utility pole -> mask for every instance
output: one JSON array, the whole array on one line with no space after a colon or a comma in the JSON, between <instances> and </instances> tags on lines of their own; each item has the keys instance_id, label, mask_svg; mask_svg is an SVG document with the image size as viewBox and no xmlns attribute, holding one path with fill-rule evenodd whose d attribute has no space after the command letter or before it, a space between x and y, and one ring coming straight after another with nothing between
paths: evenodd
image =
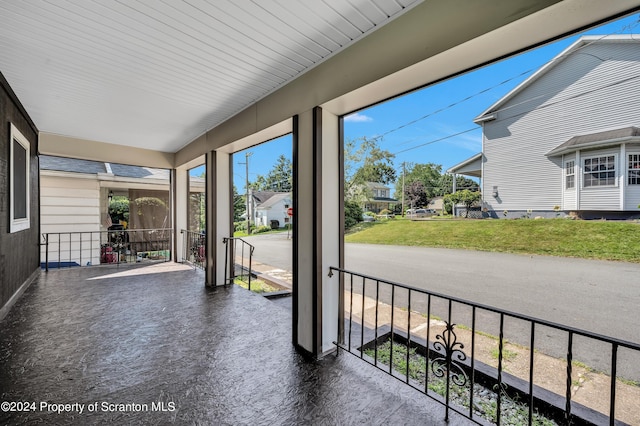
<instances>
[{"instance_id":1,"label":"utility pole","mask_svg":"<svg viewBox=\"0 0 640 426\"><path fill-rule=\"evenodd\" d=\"M249 179L249 158L254 153L250 152L245 152L245 162L237 164L245 164L246 176L245 180L246 198L246 217L247 235L251 235L250 222L250 206L251 200L250 202Z\"/></svg>"},{"instance_id":2,"label":"utility pole","mask_svg":"<svg viewBox=\"0 0 640 426\"><path fill-rule=\"evenodd\" d=\"M402 195L401 208L402 206L401 213L401 217L404 217L405 194L405 180L406 166L406 162L403 162L402 165L403 169L402 178Z\"/></svg>"}]
</instances>

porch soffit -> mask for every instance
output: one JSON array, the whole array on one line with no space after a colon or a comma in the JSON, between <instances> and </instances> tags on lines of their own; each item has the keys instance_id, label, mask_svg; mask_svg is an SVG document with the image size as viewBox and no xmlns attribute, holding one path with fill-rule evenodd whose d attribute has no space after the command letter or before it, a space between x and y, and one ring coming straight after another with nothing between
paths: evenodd
<instances>
[{"instance_id":1,"label":"porch soffit","mask_svg":"<svg viewBox=\"0 0 640 426\"><path fill-rule=\"evenodd\" d=\"M89 2L77 0L63 2L21 1L12 0L0 2L0 68L40 130L48 133L168 152L174 152L215 126L412 8L423 0L378 1L374 0L278 2L274 0L246 2L195 0L176 2L134 0L130 1Z\"/></svg>"},{"instance_id":2,"label":"porch soffit","mask_svg":"<svg viewBox=\"0 0 640 426\"><path fill-rule=\"evenodd\" d=\"M447 170L447 173L458 174L469 176L478 177L482 177L482 168L483 154L479 153L462 162L455 165Z\"/></svg>"},{"instance_id":3,"label":"porch soffit","mask_svg":"<svg viewBox=\"0 0 640 426\"><path fill-rule=\"evenodd\" d=\"M14 0L0 3L0 69L44 136L42 146L47 154L106 160L165 167L180 166L214 148L232 152L290 131L290 116L320 105L336 115L344 114L600 21L640 8L640 0L622 0L604 3L598 0L520 0L430 1L400 0L393 2L369 0L279 3L275 1L240 3L193 0L186 2L89 2L73 0L64 3Z\"/></svg>"}]
</instances>

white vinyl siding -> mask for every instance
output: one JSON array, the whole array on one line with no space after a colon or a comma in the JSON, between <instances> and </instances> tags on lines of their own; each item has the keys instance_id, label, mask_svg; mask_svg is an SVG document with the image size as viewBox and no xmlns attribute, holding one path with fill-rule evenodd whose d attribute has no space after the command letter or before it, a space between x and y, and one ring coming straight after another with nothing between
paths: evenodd
<instances>
[{"instance_id":1,"label":"white vinyl siding","mask_svg":"<svg viewBox=\"0 0 640 426\"><path fill-rule=\"evenodd\" d=\"M564 190L563 172L564 164L561 156L547 158L545 154L575 136L640 124L640 110L637 106L637 100L640 96L640 85L636 80L624 81L640 74L640 48L638 43L609 43L605 46L590 45L563 60L533 83L497 109L497 120L484 122L483 149L486 160L483 169L484 198L489 207L499 212L506 210L551 210L564 201L564 209L570 209L569 191ZM620 210L619 187L611 191L598 191L603 198L599 201L593 199L596 192L580 194L580 209ZM499 197L491 197L491 189L498 186ZM596 155L585 151L583 157ZM576 182L577 189L583 187Z\"/></svg>"},{"instance_id":2,"label":"white vinyl siding","mask_svg":"<svg viewBox=\"0 0 640 426\"><path fill-rule=\"evenodd\" d=\"M80 263L80 254L82 254L82 264L89 262L96 264L100 264L100 238L98 234L92 234L88 232L101 231L100 198L101 193L98 180L95 176L87 179L79 178L52 176L41 173L40 199L41 207L41 230L42 234L65 232L86 232L82 237L82 243L78 234L74 235L70 242L69 235L63 235L60 240L61 256L59 260L57 255L58 245L58 237L52 235L49 242L51 246L49 257L49 262L65 262L69 261ZM41 261L45 262L45 245L41 251Z\"/></svg>"}]
</instances>

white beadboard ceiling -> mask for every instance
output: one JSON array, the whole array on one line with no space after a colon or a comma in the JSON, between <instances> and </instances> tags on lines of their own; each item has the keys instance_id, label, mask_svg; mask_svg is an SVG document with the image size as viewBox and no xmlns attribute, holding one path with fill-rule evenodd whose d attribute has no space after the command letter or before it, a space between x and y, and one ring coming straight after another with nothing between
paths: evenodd
<instances>
[{"instance_id":1,"label":"white beadboard ceiling","mask_svg":"<svg viewBox=\"0 0 640 426\"><path fill-rule=\"evenodd\" d=\"M419 0L134 0L1 0L0 5L0 69L41 132L169 152L175 152L197 137L385 23L417 4Z\"/></svg>"}]
</instances>

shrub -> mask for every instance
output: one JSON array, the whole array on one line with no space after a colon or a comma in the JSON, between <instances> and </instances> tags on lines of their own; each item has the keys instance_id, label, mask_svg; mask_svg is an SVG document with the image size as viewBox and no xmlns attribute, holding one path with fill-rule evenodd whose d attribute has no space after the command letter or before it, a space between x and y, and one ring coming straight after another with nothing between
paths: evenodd
<instances>
[{"instance_id":1,"label":"shrub","mask_svg":"<svg viewBox=\"0 0 640 426\"><path fill-rule=\"evenodd\" d=\"M256 233L254 234L268 232L272 230L270 226L261 225L253 230L252 233Z\"/></svg>"},{"instance_id":2,"label":"shrub","mask_svg":"<svg viewBox=\"0 0 640 426\"><path fill-rule=\"evenodd\" d=\"M246 225L247 224L246 220L244 221L234 222L234 232L243 231L245 231L245 233L247 228ZM252 233L255 229L255 225L253 223L251 226Z\"/></svg>"},{"instance_id":3,"label":"shrub","mask_svg":"<svg viewBox=\"0 0 640 426\"><path fill-rule=\"evenodd\" d=\"M380 211L379 215L389 215L393 213L391 211L387 209L384 209Z\"/></svg>"},{"instance_id":4,"label":"shrub","mask_svg":"<svg viewBox=\"0 0 640 426\"><path fill-rule=\"evenodd\" d=\"M348 229L354 226L358 223L362 221L362 217L363 213L361 208L356 202L350 201L345 201L345 216L344 221L345 225L345 229Z\"/></svg>"}]
</instances>

